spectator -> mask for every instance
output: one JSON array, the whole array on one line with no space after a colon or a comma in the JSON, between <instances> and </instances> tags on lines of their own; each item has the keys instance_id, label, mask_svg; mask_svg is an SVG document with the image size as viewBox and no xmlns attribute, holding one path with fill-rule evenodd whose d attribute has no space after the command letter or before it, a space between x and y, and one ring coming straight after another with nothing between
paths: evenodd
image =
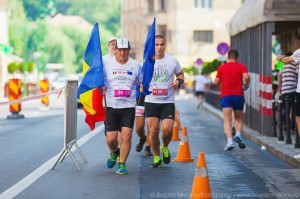
<instances>
[{"instance_id":1,"label":"spectator","mask_svg":"<svg viewBox=\"0 0 300 199\"><path fill-rule=\"evenodd\" d=\"M296 100L295 111L297 128L298 130L298 134L300 137L300 77L298 74L298 79L296 93L296 97L295 95ZM288 64L294 62L296 62L299 67L300 65L300 49L298 49L290 56L285 57L283 56L279 56L278 59L282 61L284 64ZM300 154L296 155L295 154L294 158L300 160Z\"/></svg>"}]
</instances>

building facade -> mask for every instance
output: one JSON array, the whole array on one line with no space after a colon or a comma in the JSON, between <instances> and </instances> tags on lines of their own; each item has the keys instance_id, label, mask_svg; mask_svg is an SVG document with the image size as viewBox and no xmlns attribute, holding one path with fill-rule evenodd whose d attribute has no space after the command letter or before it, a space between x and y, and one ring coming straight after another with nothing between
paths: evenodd
<instances>
[{"instance_id":1,"label":"building facade","mask_svg":"<svg viewBox=\"0 0 300 199\"><path fill-rule=\"evenodd\" d=\"M277 91L276 85L273 81L272 72L275 68L277 53L274 48L274 38L278 40L280 47L285 52L291 51L293 52L299 48L300 42L300 15L299 11L300 7L300 0L245 0L241 7L237 11L232 19L228 23L228 28L231 39L231 46L240 52L239 61L247 66L251 79L250 86L248 90L245 94L246 107L244 117L245 125L267 136L277 136L276 117L277 114L273 98Z\"/></svg>"},{"instance_id":2,"label":"building facade","mask_svg":"<svg viewBox=\"0 0 300 199\"><path fill-rule=\"evenodd\" d=\"M122 36L126 37L130 40L132 47L132 57L138 60L142 61L144 44L148 30L153 21L154 17L156 18L156 34L160 34L165 36L167 40L167 52L177 57L180 63L184 67L194 65L195 61L200 58L204 61L210 61L220 56L216 50L218 43L223 42L230 43L230 38L226 28L226 23L233 15L241 4L242 0L231 0L230 2L222 0L159 0L121 0L121 18Z\"/></svg>"}]
</instances>

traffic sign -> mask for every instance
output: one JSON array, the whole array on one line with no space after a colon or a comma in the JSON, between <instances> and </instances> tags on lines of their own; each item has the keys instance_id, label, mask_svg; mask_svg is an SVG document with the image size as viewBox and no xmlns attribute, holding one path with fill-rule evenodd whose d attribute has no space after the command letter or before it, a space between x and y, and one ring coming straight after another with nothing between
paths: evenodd
<instances>
[{"instance_id":1,"label":"traffic sign","mask_svg":"<svg viewBox=\"0 0 300 199\"><path fill-rule=\"evenodd\" d=\"M13 50L13 48L11 46L0 43L0 53L1 51L5 53L3 54L7 54L12 52Z\"/></svg>"},{"instance_id":2,"label":"traffic sign","mask_svg":"<svg viewBox=\"0 0 300 199\"><path fill-rule=\"evenodd\" d=\"M222 42L218 44L217 48L217 52L222 55L224 55L229 52L230 48L228 44L224 42Z\"/></svg>"},{"instance_id":3,"label":"traffic sign","mask_svg":"<svg viewBox=\"0 0 300 199\"><path fill-rule=\"evenodd\" d=\"M197 66L198 65L202 65L203 64L203 60L200 58L199 57L196 61Z\"/></svg>"}]
</instances>

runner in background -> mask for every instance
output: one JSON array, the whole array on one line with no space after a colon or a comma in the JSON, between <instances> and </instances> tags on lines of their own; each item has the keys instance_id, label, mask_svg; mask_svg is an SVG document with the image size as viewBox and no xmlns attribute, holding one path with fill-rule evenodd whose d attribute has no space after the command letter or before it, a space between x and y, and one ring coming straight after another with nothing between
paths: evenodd
<instances>
[{"instance_id":1,"label":"runner in background","mask_svg":"<svg viewBox=\"0 0 300 199\"><path fill-rule=\"evenodd\" d=\"M202 108L204 100L205 100L205 95L208 89L208 85L209 81L206 78L202 73L199 73L199 74L195 76L193 84L195 94L197 98L197 106L198 110L200 107Z\"/></svg>"},{"instance_id":2,"label":"runner in background","mask_svg":"<svg viewBox=\"0 0 300 199\"><path fill-rule=\"evenodd\" d=\"M230 151L235 148L233 140L238 143L240 149L247 148L243 141L241 136L241 132L243 127L243 111L245 99L244 98L244 91L249 88L250 78L246 66L238 62L239 54L237 50L230 50L228 53L228 62L221 65L218 69L217 75L214 81L215 85L221 84L221 104L224 117L224 131L227 137L227 144L223 150ZM234 114L235 126L236 130L236 134L233 138L232 133L232 111Z\"/></svg>"},{"instance_id":3,"label":"runner in background","mask_svg":"<svg viewBox=\"0 0 300 199\"><path fill-rule=\"evenodd\" d=\"M103 61L103 63L107 61L107 59L109 59L115 57L116 43L118 38L117 37L113 37L109 40L108 45L108 50L109 50L108 54L107 54L102 57ZM121 125L118 133L118 138L119 148L122 142L121 129ZM105 122L104 123L105 125Z\"/></svg>"},{"instance_id":4,"label":"runner in background","mask_svg":"<svg viewBox=\"0 0 300 199\"><path fill-rule=\"evenodd\" d=\"M149 140L149 136L146 135L145 130L145 121L144 104L145 96L140 92L139 91L139 87L138 85L136 86L137 96L136 94L137 99L137 103L135 119L136 132L140 139L139 143L136 146L136 150L137 152L141 152L145 143L146 143L146 148L145 146L144 154L147 156L152 156L152 154Z\"/></svg>"}]
</instances>

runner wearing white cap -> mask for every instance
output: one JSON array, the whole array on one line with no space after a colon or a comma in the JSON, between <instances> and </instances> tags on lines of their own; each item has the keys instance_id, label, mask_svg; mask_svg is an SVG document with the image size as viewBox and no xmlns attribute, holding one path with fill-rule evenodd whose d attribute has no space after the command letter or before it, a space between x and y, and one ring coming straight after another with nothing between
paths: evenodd
<instances>
[{"instance_id":1,"label":"runner wearing white cap","mask_svg":"<svg viewBox=\"0 0 300 199\"><path fill-rule=\"evenodd\" d=\"M119 162L116 173L121 174L128 174L128 170L126 168L125 163L129 154L131 146L132 130L134 125L136 101L136 94L135 85L141 82L142 78L140 64L136 61L129 57L130 47L129 41L125 38L119 38L116 43L115 57L104 60L104 82L106 87L102 90L106 95L106 139L110 152L107 162L107 168L113 168L119 156ZM121 130L122 142L119 150L118 145L118 131L121 126Z\"/></svg>"},{"instance_id":2,"label":"runner wearing white cap","mask_svg":"<svg viewBox=\"0 0 300 199\"><path fill-rule=\"evenodd\" d=\"M115 56L115 52L116 42L118 38L116 37L112 37L109 41L108 43L109 53L105 55L102 57L104 63L104 60Z\"/></svg>"}]
</instances>

